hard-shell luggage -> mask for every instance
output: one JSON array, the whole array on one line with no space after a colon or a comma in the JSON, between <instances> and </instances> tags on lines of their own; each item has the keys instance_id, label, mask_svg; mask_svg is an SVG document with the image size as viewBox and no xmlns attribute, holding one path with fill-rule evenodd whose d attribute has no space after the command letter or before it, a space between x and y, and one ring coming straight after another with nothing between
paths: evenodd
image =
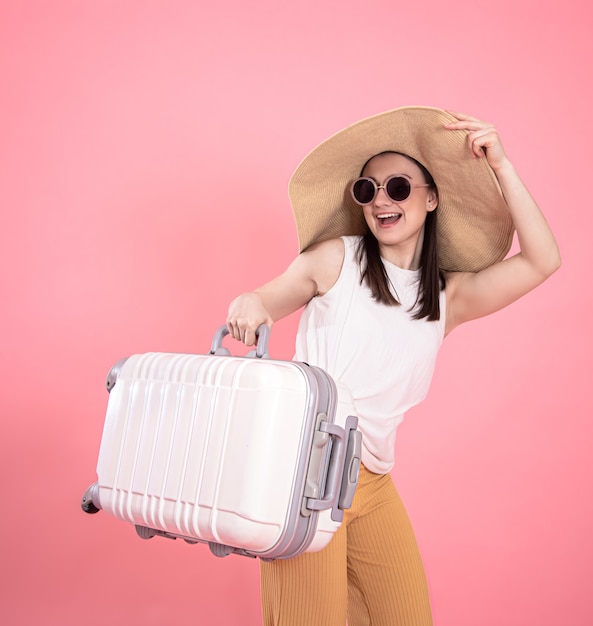
<instances>
[{"instance_id":1,"label":"hard-shell luggage","mask_svg":"<svg viewBox=\"0 0 593 626\"><path fill-rule=\"evenodd\" d=\"M259 328L257 348L245 357L232 356L221 344L228 331L224 325L215 334L209 355L162 353L137 354L117 363L108 375L107 386L110 393L97 467L98 481L91 485L82 498L82 509L91 514L100 509L134 525L141 538L160 536L184 539L190 543L207 542L215 555L223 556L232 552L265 559L288 558L306 551L320 550L327 545L342 521L343 510L351 505L360 466L361 433L357 429L358 420L340 404L335 383L324 370L300 362L272 360L267 353L269 329L266 325Z\"/></svg>"}]
</instances>

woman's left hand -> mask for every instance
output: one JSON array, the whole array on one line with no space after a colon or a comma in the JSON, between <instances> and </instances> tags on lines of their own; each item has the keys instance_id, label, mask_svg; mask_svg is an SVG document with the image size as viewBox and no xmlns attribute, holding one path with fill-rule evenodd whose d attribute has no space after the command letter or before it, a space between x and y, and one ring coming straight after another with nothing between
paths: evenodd
<instances>
[{"instance_id":1,"label":"woman's left hand","mask_svg":"<svg viewBox=\"0 0 593 626\"><path fill-rule=\"evenodd\" d=\"M496 128L491 124L477 119L465 114L451 111L446 111L455 117L459 121L445 124L445 128L452 130L465 130L469 132L468 137L469 148L474 156L478 158L485 156L492 169L496 171L509 162Z\"/></svg>"}]
</instances>

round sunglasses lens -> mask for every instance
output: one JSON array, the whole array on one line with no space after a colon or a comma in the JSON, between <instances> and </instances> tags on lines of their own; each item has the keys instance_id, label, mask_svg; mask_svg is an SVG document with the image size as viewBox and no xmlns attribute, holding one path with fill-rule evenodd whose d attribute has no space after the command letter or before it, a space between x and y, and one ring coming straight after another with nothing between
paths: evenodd
<instances>
[{"instance_id":1,"label":"round sunglasses lens","mask_svg":"<svg viewBox=\"0 0 593 626\"><path fill-rule=\"evenodd\" d=\"M364 205L370 203L373 199L375 195L376 188L372 181L368 179L360 179L355 182L352 188L352 192L354 197L357 202Z\"/></svg>"},{"instance_id":2,"label":"round sunglasses lens","mask_svg":"<svg viewBox=\"0 0 593 626\"><path fill-rule=\"evenodd\" d=\"M393 201L397 202L401 202L409 197L411 190L410 182L405 178L398 176L387 181L386 188L386 192Z\"/></svg>"}]
</instances>

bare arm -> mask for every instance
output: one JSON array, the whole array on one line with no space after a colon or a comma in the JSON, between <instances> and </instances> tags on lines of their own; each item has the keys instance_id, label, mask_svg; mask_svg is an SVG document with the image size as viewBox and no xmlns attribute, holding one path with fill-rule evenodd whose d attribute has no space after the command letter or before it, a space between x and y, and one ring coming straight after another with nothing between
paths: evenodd
<instances>
[{"instance_id":1,"label":"bare arm","mask_svg":"<svg viewBox=\"0 0 593 626\"><path fill-rule=\"evenodd\" d=\"M308 303L315 296L322 295L333 286L339 275L344 257L344 246L342 240L336 239L314 245L299 255L282 274L255 290L240 295L231 302L228 313L227 324L231 336L247 345L255 344L255 331L261 323L271 326L276 321L292 313Z\"/></svg>"},{"instance_id":2,"label":"bare arm","mask_svg":"<svg viewBox=\"0 0 593 626\"><path fill-rule=\"evenodd\" d=\"M470 131L468 139L472 151L476 158L486 158L497 177L514 223L520 247L519 253L477 273L467 273L449 274L447 282L447 333L463 322L490 314L510 304L540 284L560 267L560 256L557 243L544 216L522 181L505 153L495 128L491 125L462 114L454 113L459 121L446 126L451 129L465 129Z\"/></svg>"}]
</instances>

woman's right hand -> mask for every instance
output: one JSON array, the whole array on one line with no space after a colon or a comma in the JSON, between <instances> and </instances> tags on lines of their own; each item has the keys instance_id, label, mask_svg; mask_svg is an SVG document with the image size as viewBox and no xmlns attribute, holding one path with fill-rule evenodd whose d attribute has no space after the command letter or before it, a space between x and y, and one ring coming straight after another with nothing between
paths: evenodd
<instances>
[{"instance_id":1,"label":"woman's right hand","mask_svg":"<svg viewBox=\"0 0 593 626\"><path fill-rule=\"evenodd\" d=\"M241 294L230 303L226 322L231 336L249 346L257 344L256 331L261 324L266 324L271 328L274 322L288 316L307 304L313 297L322 295L334 285L340 273L344 257L344 243L340 238L315 244L297 256L283 273L254 291Z\"/></svg>"},{"instance_id":2,"label":"woman's right hand","mask_svg":"<svg viewBox=\"0 0 593 626\"><path fill-rule=\"evenodd\" d=\"M230 336L248 346L255 345L257 341L256 332L258 328L261 324L265 324L272 328L273 320L264 306L261 298L259 294L255 292L247 292L236 297L230 304L226 321Z\"/></svg>"}]
</instances>

